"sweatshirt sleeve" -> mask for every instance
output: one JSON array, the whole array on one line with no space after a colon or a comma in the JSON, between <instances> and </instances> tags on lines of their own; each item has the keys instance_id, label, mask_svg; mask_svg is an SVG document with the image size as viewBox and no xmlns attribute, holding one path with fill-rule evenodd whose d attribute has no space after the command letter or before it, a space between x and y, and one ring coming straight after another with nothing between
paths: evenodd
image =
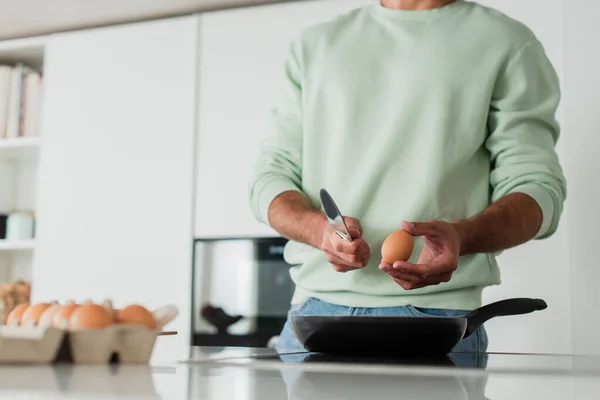
<instances>
[{"instance_id":1,"label":"sweatshirt sleeve","mask_svg":"<svg viewBox=\"0 0 600 400\"><path fill-rule=\"evenodd\" d=\"M566 184L555 148L560 131L555 115L560 99L560 90L558 78L539 41L533 40L524 45L498 77L492 98L488 122L489 134L486 145L492 156L492 170L490 178L492 189L492 201L496 201L507 194L519 192L529 195L539 204L543 215L543 222L536 236L539 239L548 237L556 231L561 216L566 195Z\"/></svg>"},{"instance_id":2,"label":"sweatshirt sleeve","mask_svg":"<svg viewBox=\"0 0 600 400\"><path fill-rule=\"evenodd\" d=\"M261 142L259 155L253 171L249 185L250 205L255 217L261 222L268 224L268 210L271 203L278 195L286 191L296 191L301 192L302 182L302 136L303 128L302 124L301 67L296 44L292 43L284 64L284 75L277 105L270 113L270 119L272 130L268 136Z\"/></svg>"}]
</instances>

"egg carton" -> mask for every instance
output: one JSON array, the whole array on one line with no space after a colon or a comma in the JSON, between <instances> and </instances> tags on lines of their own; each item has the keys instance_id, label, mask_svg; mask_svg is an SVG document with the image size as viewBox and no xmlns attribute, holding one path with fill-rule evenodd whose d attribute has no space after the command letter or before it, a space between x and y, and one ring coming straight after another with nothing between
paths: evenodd
<instances>
[{"instance_id":1,"label":"egg carton","mask_svg":"<svg viewBox=\"0 0 600 400\"><path fill-rule=\"evenodd\" d=\"M40 364L56 362L65 362L81 364L105 364L111 362L118 362L124 364L148 363L158 336L176 334L176 332L166 332L162 329L177 316L178 312L176 306L164 306L153 312L157 325L157 329L150 329L144 326L123 324L114 324L102 329L91 329L71 331L52 327L30 327L0 326L0 363L17 363Z\"/></svg>"}]
</instances>

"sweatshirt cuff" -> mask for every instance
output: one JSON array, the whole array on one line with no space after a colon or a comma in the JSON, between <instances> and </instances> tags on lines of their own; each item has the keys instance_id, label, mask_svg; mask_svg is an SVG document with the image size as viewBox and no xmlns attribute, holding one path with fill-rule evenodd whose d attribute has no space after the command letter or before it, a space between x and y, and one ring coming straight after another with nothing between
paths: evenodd
<instances>
[{"instance_id":1,"label":"sweatshirt cuff","mask_svg":"<svg viewBox=\"0 0 600 400\"><path fill-rule=\"evenodd\" d=\"M511 191L513 193L523 193L528 195L536 201L541 209L542 213L542 223L540 228L534 238L537 239L544 238L547 234L551 233L555 211L555 205L553 197L549 191L541 186L533 184L520 186Z\"/></svg>"},{"instance_id":2,"label":"sweatshirt cuff","mask_svg":"<svg viewBox=\"0 0 600 400\"><path fill-rule=\"evenodd\" d=\"M286 179L276 179L267 183L262 189L258 198L258 204L257 202L258 210L257 210L259 221L269 225L268 212L270 205L275 198L282 193L288 191L292 191L301 192L295 184Z\"/></svg>"}]
</instances>

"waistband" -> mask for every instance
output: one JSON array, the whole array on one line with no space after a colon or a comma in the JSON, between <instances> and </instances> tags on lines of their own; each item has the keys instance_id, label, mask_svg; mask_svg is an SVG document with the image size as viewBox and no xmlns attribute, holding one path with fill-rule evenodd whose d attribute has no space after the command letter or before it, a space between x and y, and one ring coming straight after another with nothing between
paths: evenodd
<instances>
[{"instance_id":1,"label":"waistband","mask_svg":"<svg viewBox=\"0 0 600 400\"><path fill-rule=\"evenodd\" d=\"M405 294L397 296L377 296L369 295L353 292L313 292L297 286L292 299L292 304L302 304L310 298L315 298L328 303L351 307L376 308L385 307L406 306L411 305L416 307L445 309L466 310L473 310L482 306L482 294L484 287L472 287L432 293L413 295L415 294Z\"/></svg>"}]
</instances>

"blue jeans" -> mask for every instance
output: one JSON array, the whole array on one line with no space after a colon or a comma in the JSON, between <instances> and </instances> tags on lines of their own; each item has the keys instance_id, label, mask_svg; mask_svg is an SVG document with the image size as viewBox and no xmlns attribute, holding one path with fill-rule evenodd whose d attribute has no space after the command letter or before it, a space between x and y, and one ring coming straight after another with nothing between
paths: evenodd
<instances>
[{"instance_id":1,"label":"blue jeans","mask_svg":"<svg viewBox=\"0 0 600 400\"><path fill-rule=\"evenodd\" d=\"M433 316L437 316L458 317L466 315L469 311L440 309L418 308L411 306L402 306L378 308L363 308L342 306L324 302L315 298L311 298L305 302L292 306L288 315L316 315L339 316L408 316L412 317ZM484 327L482 326L474 333L460 342L453 350L453 352L483 353L487 350L488 342L488 338ZM301 352L305 350L297 340L287 320L275 346L279 352Z\"/></svg>"}]
</instances>

